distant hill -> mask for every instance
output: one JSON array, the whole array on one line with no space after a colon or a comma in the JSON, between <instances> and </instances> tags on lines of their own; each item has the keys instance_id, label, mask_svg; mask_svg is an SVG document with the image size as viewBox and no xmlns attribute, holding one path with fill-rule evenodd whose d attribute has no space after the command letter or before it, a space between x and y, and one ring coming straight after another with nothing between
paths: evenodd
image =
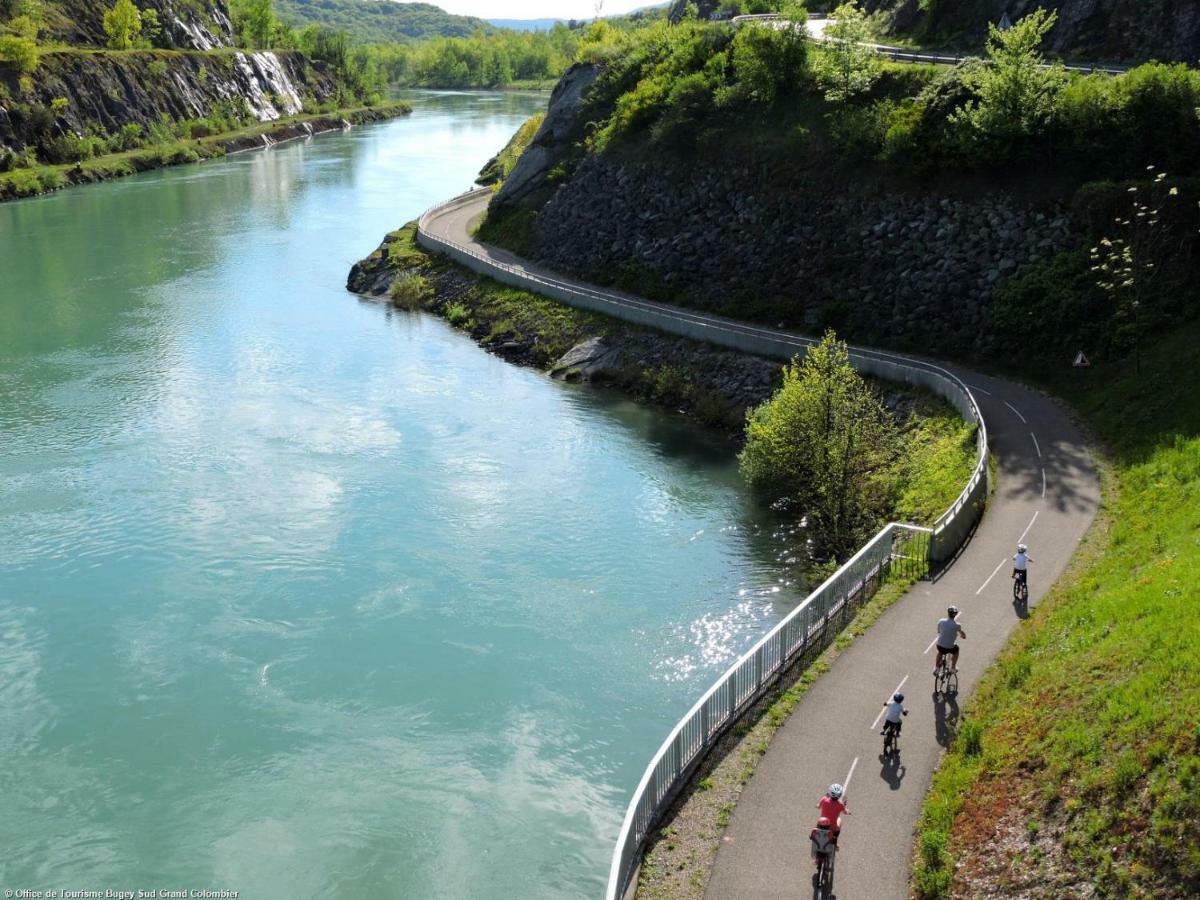
<instances>
[{"instance_id":1,"label":"distant hill","mask_svg":"<svg viewBox=\"0 0 1200 900\"><path fill-rule=\"evenodd\" d=\"M275 0L274 6L278 18L298 29L310 24L322 24L345 32L353 43L403 42L432 37L466 37L479 30L492 31L494 27L482 19L451 14L429 3L396 3L389 0Z\"/></svg>"},{"instance_id":2,"label":"distant hill","mask_svg":"<svg viewBox=\"0 0 1200 900\"><path fill-rule=\"evenodd\" d=\"M548 18L540 19L487 19L489 23L495 27L523 31L535 31L550 30L555 24L564 23L568 20Z\"/></svg>"}]
</instances>

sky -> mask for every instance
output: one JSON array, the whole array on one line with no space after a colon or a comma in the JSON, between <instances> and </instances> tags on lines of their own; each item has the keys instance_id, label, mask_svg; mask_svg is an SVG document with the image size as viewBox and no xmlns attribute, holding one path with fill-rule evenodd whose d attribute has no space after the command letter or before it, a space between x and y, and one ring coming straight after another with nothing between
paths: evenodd
<instances>
[{"instance_id":1,"label":"sky","mask_svg":"<svg viewBox=\"0 0 1200 900\"><path fill-rule=\"evenodd\" d=\"M489 19L500 18L514 18L521 19L544 18L575 19L592 18L595 14L594 0L425 0L449 12ZM656 0L604 0L602 14L620 14L645 6L653 4Z\"/></svg>"}]
</instances>

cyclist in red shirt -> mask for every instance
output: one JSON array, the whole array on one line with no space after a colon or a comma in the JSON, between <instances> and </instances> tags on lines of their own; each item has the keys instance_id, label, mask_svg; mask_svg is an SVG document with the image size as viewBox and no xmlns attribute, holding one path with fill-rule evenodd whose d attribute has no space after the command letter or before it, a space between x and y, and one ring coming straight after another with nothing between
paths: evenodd
<instances>
[{"instance_id":1,"label":"cyclist in red shirt","mask_svg":"<svg viewBox=\"0 0 1200 900\"><path fill-rule=\"evenodd\" d=\"M832 835L835 842L840 832L842 824L841 817L843 813L850 814L843 800L844 789L841 784L835 783L830 786L828 793L822 797L819 803L820 816L832 822Z\"/></svg>"}]
</instances>

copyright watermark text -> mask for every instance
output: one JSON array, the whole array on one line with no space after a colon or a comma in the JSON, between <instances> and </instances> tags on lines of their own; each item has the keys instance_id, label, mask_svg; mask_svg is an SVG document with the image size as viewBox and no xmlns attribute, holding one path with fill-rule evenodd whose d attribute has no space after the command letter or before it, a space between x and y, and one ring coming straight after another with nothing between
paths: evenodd
<instances>
[{"instance_id":1,"label":"copyright watermark text","mask_svg":"<svg viewBox=\"0 0 1200 900\"><path fill-rule=\"evenodd\" d=\"M152 900L225 900L238 900L240 892L236 890L218 889L173 889L159 888L126 890L122 889L22 889L4 889L3 895L6 900Z\"/></svg>"}]
</instances>

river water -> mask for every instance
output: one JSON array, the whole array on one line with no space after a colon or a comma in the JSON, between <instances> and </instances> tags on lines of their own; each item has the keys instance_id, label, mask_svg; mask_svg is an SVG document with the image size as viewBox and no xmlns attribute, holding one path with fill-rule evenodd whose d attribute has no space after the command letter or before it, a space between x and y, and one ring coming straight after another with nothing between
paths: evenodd
<instances>
[{"instance_id":1,"label":"river water","mask_svg":"<svg viewBox=\"0 0 1200 900\"><path fill-rule=\"evenodd\" d=\"M425 898L593 897L600 893L624 806L652 752L697 694L791 603L776 540L739 482L730 448L671 416L500 362L432 316L398 313L344 292L347 270L391 229L460 189L546 96L422 94L409 119L0 206L0 879L0 889L231 889L248 898L410 897Z\"/></svg>"}]
</instances>

